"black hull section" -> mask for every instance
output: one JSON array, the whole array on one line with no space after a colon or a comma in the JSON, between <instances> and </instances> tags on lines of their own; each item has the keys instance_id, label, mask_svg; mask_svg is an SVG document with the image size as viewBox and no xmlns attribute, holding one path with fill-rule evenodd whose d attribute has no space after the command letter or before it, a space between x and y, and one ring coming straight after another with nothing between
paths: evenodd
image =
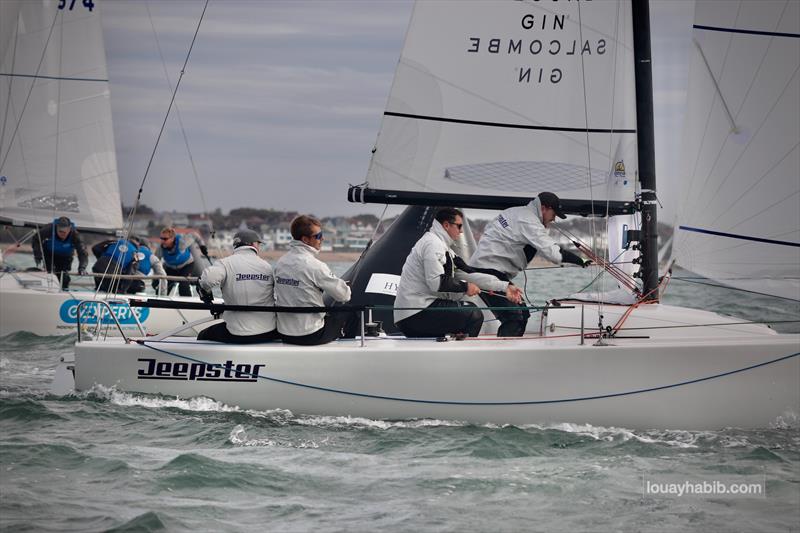
<instances>
[{"instance_id":1,"label":"black hull section","mask_svg":"<svg viewBox=\"0 0 800 533\"><path fill-rule=\"evenodd\" d=\"M393 274L399 276L405 261L413 246L431 226L435 214L440 207L420 206L408 206L392 224L383 236L365 251L359 259L341 278L350 282L352 298L348 305L394 306L394 296L377 293L366 293L365 290L373 274ZM387 309L373 310L373 321L381 321L384 332L391 333L399 332L394 323L392 309ZM353 317L348 321L345 331L347 337L360 336L360 317Z\"/></svg>"}]
</instances>

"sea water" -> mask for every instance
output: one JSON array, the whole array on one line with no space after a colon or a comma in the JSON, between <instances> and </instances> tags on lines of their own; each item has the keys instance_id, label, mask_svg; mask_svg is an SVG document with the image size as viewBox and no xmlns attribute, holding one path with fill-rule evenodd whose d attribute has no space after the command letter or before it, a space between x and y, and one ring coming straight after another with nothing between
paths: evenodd
<instances>
[{"instance_id":1,"label":"sea water","mask_svg":"<svg viewBox=\"0 0 800 533\"><path fill-rule=\"evenodd\" d=\"M800 523L800 427L791 415L773 420L771 426L755 430L721 429L716 431L640 430L572 424L509 426L469 424L455 420L388 421L341 417L299 416L284 410L246 411L205 398L184 399L127 393L102 388L63 397L47 393L58 359L73 350L74 337L42 337L19 333L0 339L0 531L456 531L798 531ZM800 308L797 303L673 280L664 299L668 303L700 306L745 320L773 320L780 331L798 331ZM579 290L592 279L591 269L551 269L528 273L527 292L533 303ZM652 484L699 485L721 479L762 487L749 494L662 494L649 490Z\"/></svg>"}]
</instances>

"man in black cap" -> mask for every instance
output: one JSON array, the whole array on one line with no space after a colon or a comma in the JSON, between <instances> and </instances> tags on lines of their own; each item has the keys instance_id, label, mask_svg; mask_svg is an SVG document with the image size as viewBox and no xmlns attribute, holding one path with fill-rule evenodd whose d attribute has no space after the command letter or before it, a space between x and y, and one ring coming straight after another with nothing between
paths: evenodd
<instances>
[{"instance_id":1,"label":"man in black cap","mask_svg":"<svg viewBox=\"0 0 800 533\"><path fill-rule=\"evenodd\" d=\"M62 289L66 290L70 284L69 272L72 266L73 256L77 252L79 262L78 275L86 275L86 269L88 262L88 255L79 233L69 218L63 216L56 219L38 232L34 237L33 246L34 257L37 267L40 267L43 260L47 271L53 273L61 278Z\"/></svg>"},{"instance_id":2,"label":"man in black cap","mask_svg":"<svg viewBox=\"0 0 800 533\"><path fill-rule=\"evenodd\" d=\"M491 272L502 280L509 281L526 268L537 252L546 259L556 264L571 263L584 267L591 263L572 252L562 249L549 234L548 228L557 217L562 219L566 218L558 196L550 192L542 192L525 206L514 207L504 210L492 221L488 223L475 251L469 262L469 266L483 272ZM522 336L530 314L524 307L517 310L492 310L501 324L498 330L498 336ZM481 293L481 298L489 307L511 307L514 305L501 296Z\"/></svg>"},{"instance_id":3,"label":"man in black cap","mask_svg":"<svg viewBox=\"0 0 800 533\"><path fill-rule=\"evenodd\" d=\"M204 302L209 303L213 301L212 289L216 287L220 287L225 304L275 307L273 270L270 264L258 255L261 242L259 234L249 228L237 232L233 238L234 253L220 260L203 271L199 281L198 292ZM198 336L198 340L204 340L242 344L263 342L278 339L276 316L274 312L252 311L225 311L224 316L225 321L211 326L201 331Z\"/></svg>"}]
</instances>

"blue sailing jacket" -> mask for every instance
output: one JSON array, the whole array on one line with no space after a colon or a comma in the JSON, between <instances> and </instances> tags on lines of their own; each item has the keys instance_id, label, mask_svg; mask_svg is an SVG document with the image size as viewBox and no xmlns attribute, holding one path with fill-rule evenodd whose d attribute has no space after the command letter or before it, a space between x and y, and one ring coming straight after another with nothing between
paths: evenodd
<instances>
[{"instance_id":1,"label":"blue sailing jacket","mask_svg":"<svg viewBox=\"0 0 800 533\"><path fill-rule=\"evenodd\" d=\"M142 274L146 275L150 273L152 266L151 260L152 252L148 246L144 245L139 247L138 251L144 255L144 258L139 260L138 265L138 269Z\"/></svg>"},{"instance_id":2,"label":"blue sailing jacket","mask_svg":"<svg viewBox=\"0 0 800 533\"><path fill-rule=\"evenodd\" d=\"M134 255L138 250L134 244L124 239L119 239L114 243L107 246L102 255L108 257L117 262L121 265L122 270L124 270L131 264L134 259Z\"/></svg>"},{"instance_id":3,"label":"blue sailing jacket","mask_svg":"<svg viewBox=\"0 0 800 533\"><path fill-rule=\"evenodd\" d=\"M181 243L182 235L175 235L174 246L170 249L164 249L162 246L162 260L165 265L172 268L179 268L191 260L191 251L189 247L182 248Z\"/></svg>"},{"instance_id":4,"label":"blue sailing jacket","mask_svg":"<svg viewBox=\"0 0 800 533\"><path fill-rule=\"evenodd\" d=\"M74 251L73 238L73 233L75 230L75 224L71 225L70 233L64 241L58 238L56 227L57 225L58 219L54 219L52 226L52 230L50 238L44 241L43 248L48 255L51 254L58 256L64 256L71 257Z\"/></svg>"}]
</instances>

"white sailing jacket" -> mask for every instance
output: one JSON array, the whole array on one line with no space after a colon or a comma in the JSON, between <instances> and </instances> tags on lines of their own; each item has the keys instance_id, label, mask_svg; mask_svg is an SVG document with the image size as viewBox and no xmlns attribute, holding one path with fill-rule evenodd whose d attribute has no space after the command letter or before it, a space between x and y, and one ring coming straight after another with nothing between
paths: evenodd
<instances>
[{"instance_id":1,"label":"white sailing jacket","mask_svg":"<svg viewBox=\"0 0 800 533\"><path fill-rule=\"evenodd\" d=\"M208 291L220 286L225 304L235 305L275 306L273 269L270 264L258 256L255 248L251 246L240 246L234 250L233 254L218 261L203 271L199 281L201 287ZM232 334L243 336L255 335L271 331L276 329L276 318L273 312L225 311L223 315L228 331Z\"/></svg>"},{"instance_id":2,"label":"white sailing jacket","mask_svg":"<svg viewBox=\"0 0 800 533\"><path fill-rule=\"evenodd\" d=\"M327 265L316 257L318 250L298 240L293 240L287 253L275 263L275 298L278 306L308 307L324 307L323 295L327 295L338 302L346 302L350 300L351 294L350 287L341 279L335 276ZM301 336L316 332L324 326L324 313L278 313L278 330L282 335Z\"/></svg>"},{"instance_id":3,"label":"white sailing jacket","mask_svg":"<svg viewBox=\"0 0 800 533\"><path fill-rule=\"evenodd\" d=\"M491 268L507 274L510 280L527 267L528 261L523 248L527 245L533 246L541 256L557 264L562 264L562 255L559 247L541 221L541 207L539 199L535 198L525 206L514 207L504 210L492 221L488 223L475 252L468 262L470 266L481 268Z\"/></svg>"},{"instance_id":4,"label":"white sailing jacket","mask_svg":"<svg viewBox=\"0 0 800 533\"><path fill-rule=\"evenodd\" d=\"M455 269L453 259L455 255L451 248L453 241L439 222L434 220L431 229L422 236L413 247L403 266L394 304L395 308L426 308L437 299L447 299L458 301L466 298L467 281L475 283L482 289L504 292L509 284L488 274L476 273L467 274ZM450 274L456 280L450 286L461 290L457 292L440 292L442 281L442 275L446 273L446 269L450 269ZM418 313L423 309L395 309L394 314L395 323Z\"/></svg>"}]
</instances>

